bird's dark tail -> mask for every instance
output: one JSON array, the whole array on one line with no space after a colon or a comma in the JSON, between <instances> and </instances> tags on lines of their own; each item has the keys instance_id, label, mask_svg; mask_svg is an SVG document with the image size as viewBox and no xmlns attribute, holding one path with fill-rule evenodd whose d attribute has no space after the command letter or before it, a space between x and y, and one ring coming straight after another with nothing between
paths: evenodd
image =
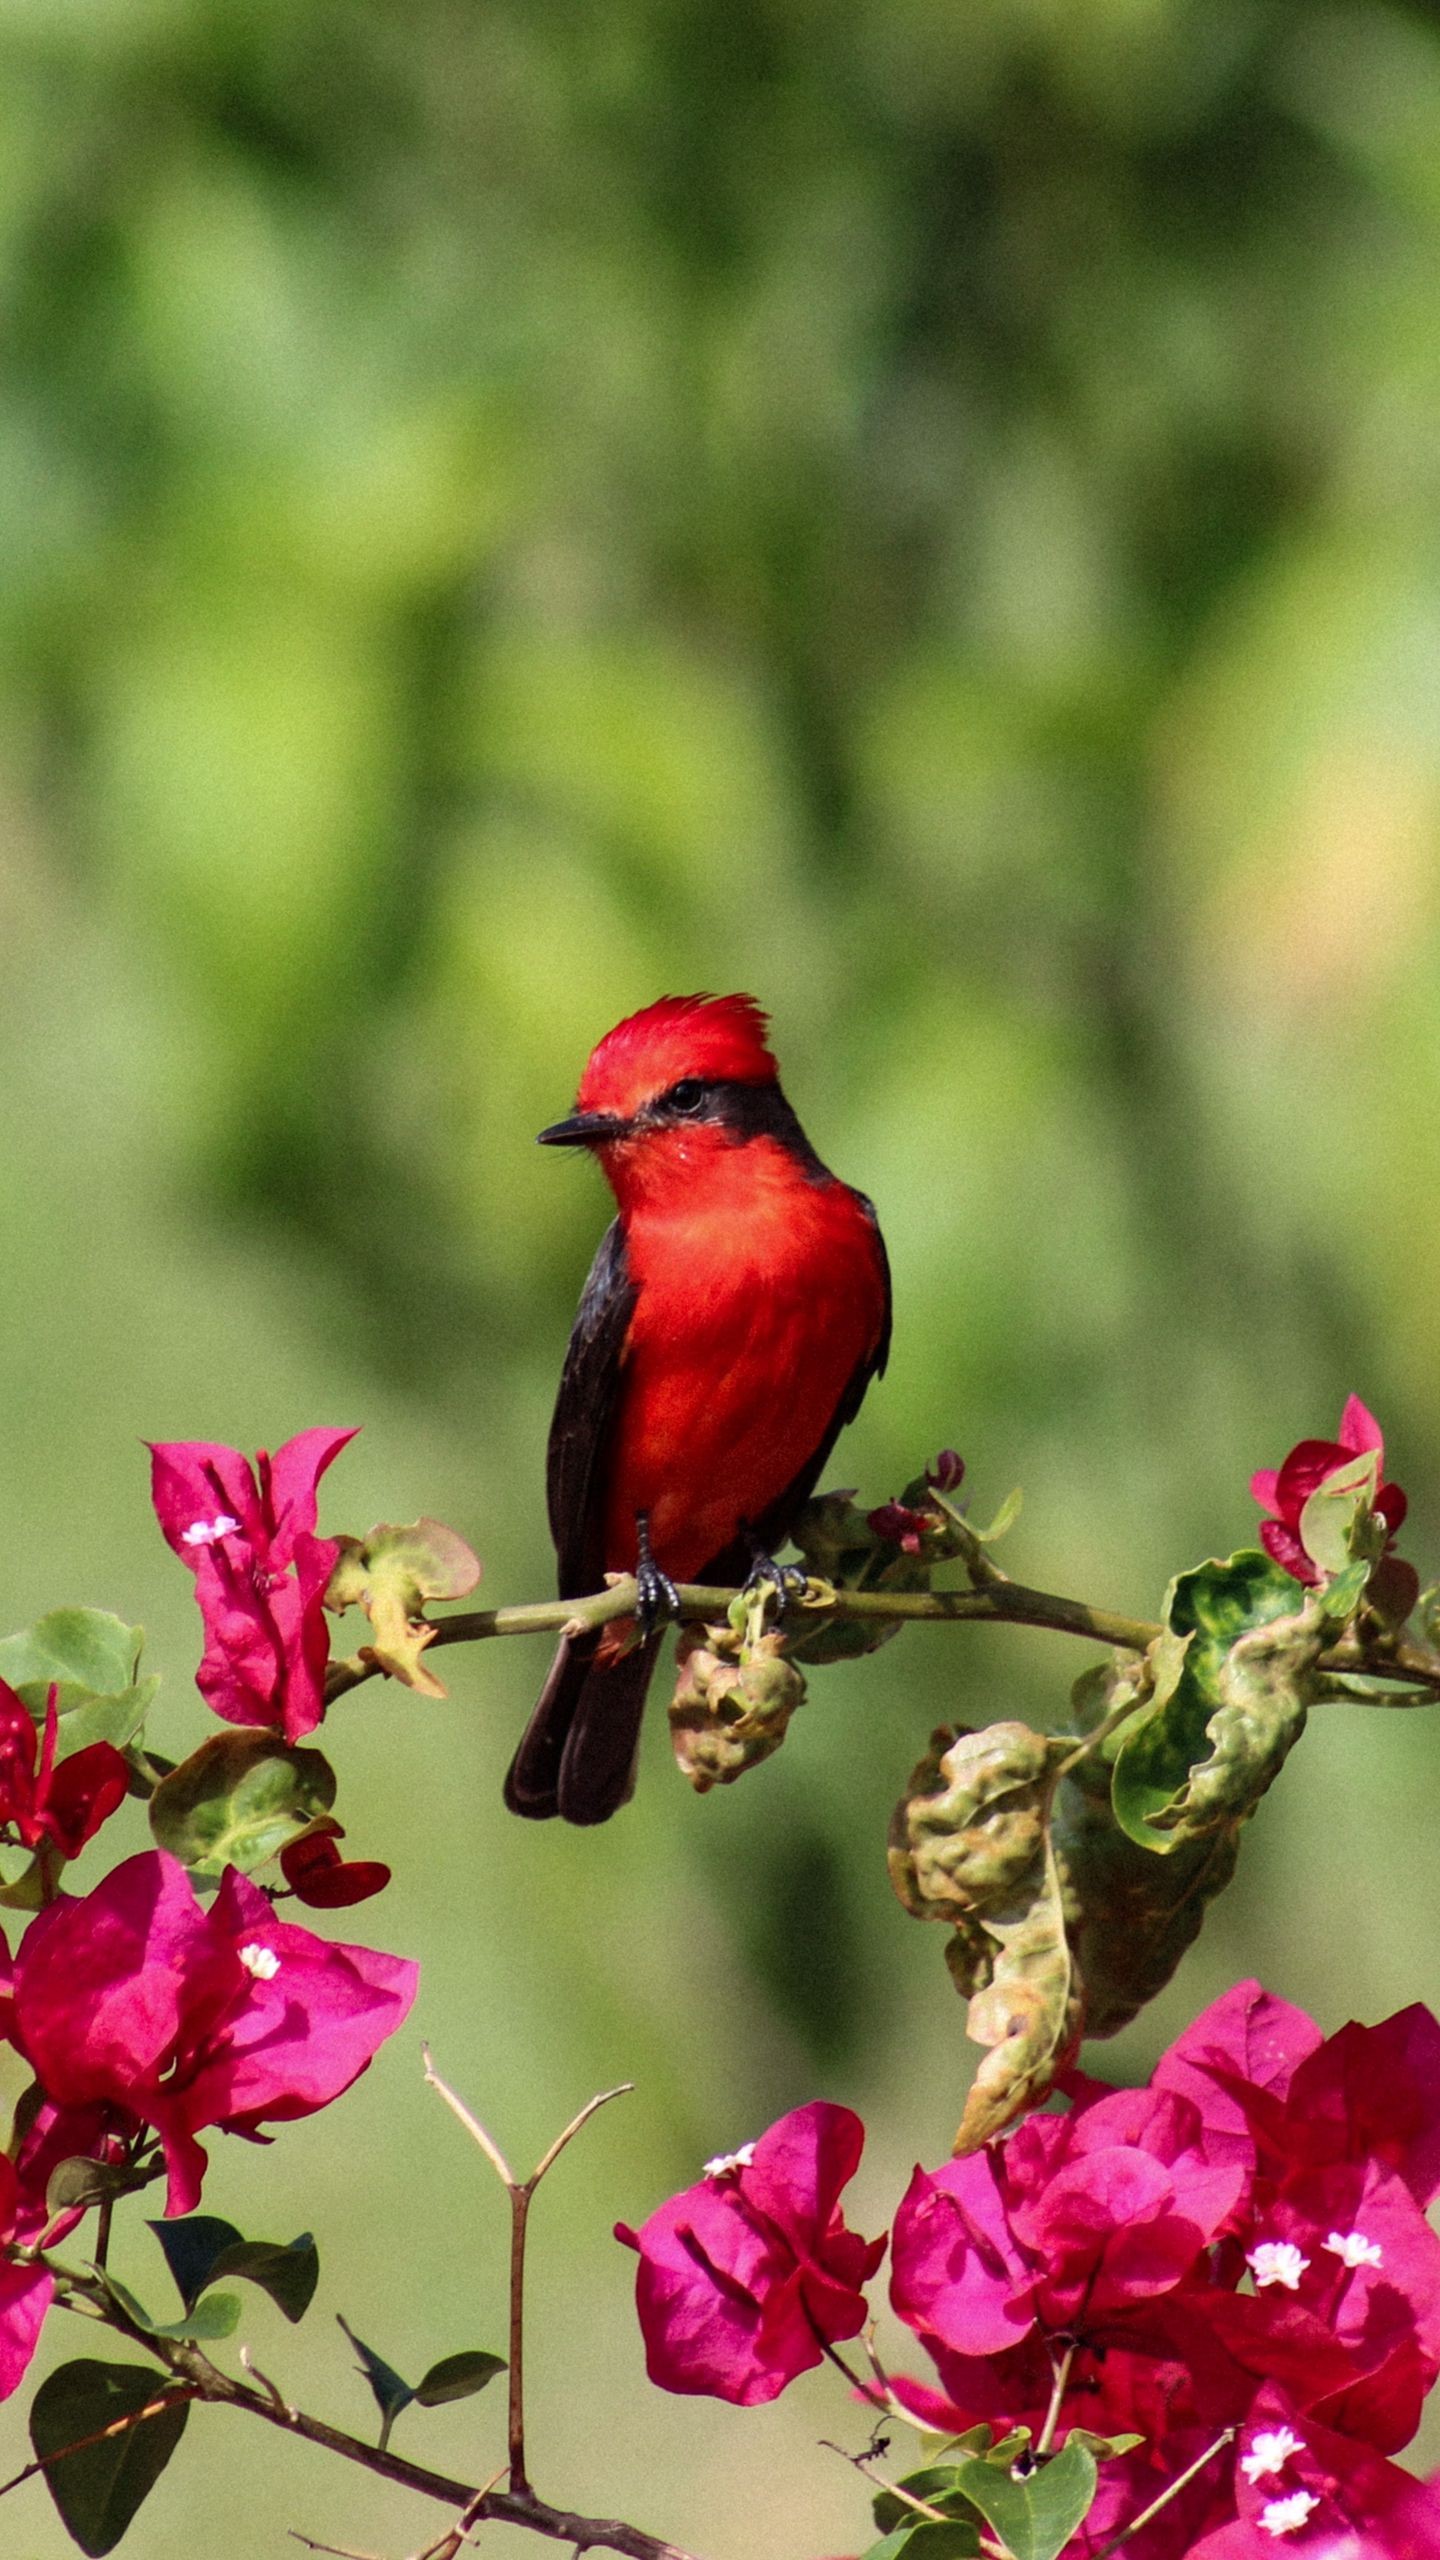
<instances>
[{"instance_id":1,"label":"bird's dark tail","mask_svg":"<svg viewBox=\"0 0 1440 2560\"><path fill-rule=\"evenodd\" d=\"M544 1687L509 1770L503 1791L510 1811L535 1820L558 1816L578 1825L593 1825L607 1820L633 1793L637 1745L646 1694L662 1638L658 1633L618 1658L597 1660L598 1634L562 1639Z\"/></svg>"}]
</instances>

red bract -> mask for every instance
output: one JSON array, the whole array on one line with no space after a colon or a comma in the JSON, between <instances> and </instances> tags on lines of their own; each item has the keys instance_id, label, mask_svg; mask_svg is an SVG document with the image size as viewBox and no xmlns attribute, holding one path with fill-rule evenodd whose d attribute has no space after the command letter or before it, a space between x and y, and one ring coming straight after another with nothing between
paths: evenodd
<instances>
[{"instance_id":1,"label":"red bract","mask_svg":"<svg viewBox=\"0 0 1440 2560\"><path fill-rule=\"evenodd\" d=\"M786 2115L749 2146L708 2166L703 2180L657 2209L637 2232L617 2224L616 2236L639 2252L637 2304L651 2380L674 2393L703 2393L745 2406L770 2401L799 2373L820 2363L824 2344L855 2336L869 2315L861 2287L878 2266L886 2242L868 2242L845 2227L838 2198L857 2168L864 2141L864 2128L852 2111L815 2101Z\"/></svg>"},{"instance_id":2,"label":"red bract","mask_svg":"<svg viewBox=\"0 0 1440 2560\"><path fill-rule=\"evenodd\" d=\"M353 2082L410 2009L419 1971L413 1963L381 1952L327 1942L277 1919L268 1898L230 1868L210 1908L201 1907L178 1860L155 1850L126 1861L84 1900L61 1899L37 1917L15 1957L13 2034L50 2096L62 2104L110 2103L159 2130L170 2175L166 2213L188 2213L198 2201L207 2158L196 2136L209 2126L253 2136L261 2124L307 2115L328 2104Z\"/></svg>"},{"instance_id":3,"label":"red bract","mask_svg":"<svg viewBox=\"0 0 1440 2560\"><path fill-rule=\"evenodd\" d=\"M344 1834L338 1823L332 1830L310 1832L291 1842L280 1852L280 1867L291 1890L307 1906L319 1908L346 1908L375 1895L391 1881L392 1869L380 1861L345 1861L336 1845L336 1837Z\"/></svg>"},{"instance_id":4,"label":"red bract","mask_svg":"<svg viewBox=\"0 0 1440 2560\"><path fill-rule=\"evenodd\" d=\"M1385 1555L1371 1579L1371 1592L1390 1616L1405 1617L1418 1597L1418 1579L1412 1568L1388 1552L1408 1510L1407 1497L1397 1485L1383 1482L1384 1446L1380 1425L1356 1395L1347 1399L1336 1441L1304 1440L1291 1449L1278 1470L1258 1470L1251 1477L1250 1492L1269 1516L1261 1522L1260 1539L1266 1554L1304 1585L1317 1586L1326 1578L1303 1544L1301 1529L1304 1506L1330 1476L1373 1450L1377 1463L1377 1487L1373 1507L1387 1525Z\"/></svg>"},{"instance_id":5,"label":"red bract","mask_svg":"<svg viewBox=\"0 0 1440 2560\"><path fill-rule=\"evenodd\" d=\"M33 1849L48 1839L66 1859L74 1859L124 1799L129 1782L122 1754L106 1741L91 1744L57 1762L58 1684L50 1684L42 1733L22 1701L6 1683L0 1679L0 1826L11 1825L24 1845Z\"/></svg>"},{"instance_id":6,"label":"red bract","mask_svg":"<svg viewBox=\"0 0 1440 2560\"><path fill-rule=\"evenodd\" d=\"M215 1443L152 1444L152 1499L167 1542L194 1571L207 1642L196 1683L215 1712L237 1724L279 1726L293 1743L315 1728L323 1717L328 1638L322 1599L339 1553L337 1542L316 1537L318 1479L355 1431L314 1427L273 1453L259 1452L253 1470L241 1452Z\"/></svg>"}]
</instances>

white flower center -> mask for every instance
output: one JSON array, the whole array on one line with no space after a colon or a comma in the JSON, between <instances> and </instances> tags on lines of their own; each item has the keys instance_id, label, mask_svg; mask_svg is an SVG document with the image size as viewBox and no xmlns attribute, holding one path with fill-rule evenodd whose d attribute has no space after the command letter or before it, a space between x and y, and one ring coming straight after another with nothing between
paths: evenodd
<instances>
[{"instance_id":1,"label":"white flower center","mask_svg":"<svg viewBox=\"0 0 1440 2560\"><path fill-rule=\"evenodd\" d=\"M280 1958L274 1951L256 1942L250 1942L238 1950L239 1960L257 1980L271 1981L280 1971Z\"/></svg>"},{"instance_id":2,"label":"white flower center","mask_svg":"<svg viewBox=\"0 0 1440 2560\"><path fill-rule=\"evenodd\" d=\"M1278 2284L1292 2291L1297 2290L1301 2277L1310 2264L1295 2244L1286 2242L1261 2242L1247 2254L1247 2261L1258 2289Z\"/></svg>"},{"instance_id":3,"label":"white flower center","mask_svg":"<svg viewBox=\"0 0 1440 2560\"><path fill-rule=\"evenodd\" d=\"M1361 2232L1353 2231L1347 2234L1332 2230L1323 2243L1324 2249L1340 2258L1347 2269L1362 2267L1379 2267L1383 2261L1383 2253L1379 2244L1369 2242Z\"/></svg>"},{"instance_id":4,"label":"white flower center","mask_svg":"<svg viewBox=\"0 0 1440 2560\"><path fill-rule=\"evenodd\" d=\"M1316 2496L1302 2489L1284 2498L1270 2501L1263 2507L1259 2520L1260 2528L1276 2538L1302 2529L1319 2502Z\"/></svg>"},{"instance_id":5,"label":"white flower center","mask_svg":"<svg viewBox=\"0 0 1440 2560\"><path fill-rule=\"evenodd\" d=\"M750 2166L753 2160L755 2145L753 2141L743 2145L732 2154L717 2156L704 2164L703 2174L706 2178L718 2180L731 2175L737 2175L741 2170Z\"/></svg>"},{"instance_id":6,"label":"white flower center","mask_svg":"<svg viewBox=\"0 0 1440 2560\"><path fill-rule=\"evenodd\" d=\"M198 1519L182 1532L182 1541L186 1546L195 1547L215 1543L224 1537L237 1531L240 1525L235 1518L225 1513L217 1513L213 1520Z\"/></svg>"},{"instance_id":7,"label":"white flower center","mask_svg":"<svg viewBox=\"0 0 1440 2560\"><path fill-rule=\"evenodd\" d=\"M1254 2437L1249 2451L1242 2456L1241 2468L1252 2485L1261 2479L1278 2473L1292 2456L1304 2450L1303 2442L1286 2426L1276 2429L1259 2432Z\"/></svg>"}]
</instances>

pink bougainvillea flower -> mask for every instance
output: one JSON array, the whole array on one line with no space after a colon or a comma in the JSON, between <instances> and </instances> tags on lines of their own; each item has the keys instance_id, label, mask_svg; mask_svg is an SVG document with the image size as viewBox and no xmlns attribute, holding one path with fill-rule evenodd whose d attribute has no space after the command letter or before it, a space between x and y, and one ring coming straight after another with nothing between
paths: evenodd
<instances>
[{"instance_id":1,"label":"pink bougainvillea flower","mask_svg":"<svg viewBox=\"0 0 1440 2560\"><path fill-rule=\"evenodd\" d=\"M343 1827L337 1823L323 1830L319 1827L292 1841L281 1851L279 1862L289 1888L302 1903L315 1908L347 1908L377 1894L391 1881L392 1869L382 1862L345 1860L335 1843L343 1834Z\"/></svg>"},{"instance_id":2,"label":"pink bougainvillea flower","mask_svg":"<svg viewBox=\"0 0 1440 2560\"><path fill-rule=\"evenodd\" d=\"M58 1719L58 1683L49 1687L43 1729L39 1732L24 1702L0 1679L0 1828L11 1825L23 1845L32 1849L49 1840L67 1860L75 1857L126 1797L128 1782L127 1767L119 1751L107 1741L95 1742L57 1761Z\"/></svg>"},{"instance_id":3,"label":"pink bougainvillea flower","mask_svg":"<svg viewBox=\"0 0 1440 2560\"><path fill-rule=\"evenodd\" d=\"M651 2381L675 2393L703 2393L745 2406L772 2400L796 2375L820 2363L824 2344L857 2335L869 2314L861 2287L880 2264L885 2238L868 2242L845 2227L838 2199L859 2165L864 2129L851 2110L819 2100L793 2111L732 2156L711 2162L700 2182L662 2205L637 2231L617 2224L615 2236L638 2251L637 2304Z\"/></svg>"},{"instance_id":4,"label":"pink bougainvillea flower","mask_svg":"<svg viewBox=\"0 0 1440 2560\"><path fill-rule=\"evenodd\" d=\"M339 1554L337 1542L316 1536L318 1478L352 1436L352 1429L315 1428L299 1434L271 1456L261 1450L254 1466L237 1450L209 1443L152 1444L152 1500L166 1541L194 1572L207 1643L196 1683L215 1712L235 1724L278 1726L292 1743L314 1729L323 1717L328 1639L322 1598Z\"/></svg>"},{"instance_id":5,"label":"pink bougainvillea flower","mask_svg":"<svg viewBox=\"0 0 1440 2560\"><path fill-rule=\"evenodd\" d=\"M122 1863L85 1899L61 1898L34 1920L15 1959L12 2032L48 2094L62 2105L110 2104L159 2131L169 2174L167 2214L191 2212L198 2200L207 2159L197 2137L207 2126L254 2136L261 2124L308 2115L331 2102L353 2082L409 2011L419 1971L413 1963L378 1951L328 1942L278 1919L268 1898L231 1868L210 1907L201 1906L179 1861L153 1850Z\"/></svg>"},{"instance_id":6,"label":"pink bougainvillea flower","mask_svg":"<svg viewBox=\"0 0 1440 2560\"><path fill-rule=\"evenodd\" d=\"M1058 2334L1082 2316L1090 2323L1177 2287L1236 2210L1249 2181L1246 2159L1214 2160L1206 2154L1200 2110L1177 2093L1117 2091L1067 2116L1034 2116L1007 2142L914 2176L896 2219L892 2252L892 2301L899 2316L928 2341L965 2353L1002 2350L1039 2325Z\"/></svg>"},{"instance_id":7,"label":"pink bougainvillea flower","mask_svg":"<svg viewBox=\"0 0 1440 2560\"><path fill-rule=\"evenodd\" d=\"M1387 1525L1386 1552L1371 1579L1371 1593L1391 1617L1404 1618L1414 1606L1419 1586L1413 1568L1389 1553L1408 1510L1407 1497L1398 1485L1383 1482L1384 1444L1380 1425L1357 1396L1347 1399L1336 1441L1304 1440L1291 1449L1278 1470L1258 1469L1251 1477L1250 1492L1268 1516L1261 1522L1260 1539L1267 1555L1305 1586L1319 1586L1326 1577L1304 1546L1300 1528L1305 1505L1330 1476L1356 1458L1374 1451L1377 1462L1377 1489L1373 1507Z\"/></svg>"}]
</instances>

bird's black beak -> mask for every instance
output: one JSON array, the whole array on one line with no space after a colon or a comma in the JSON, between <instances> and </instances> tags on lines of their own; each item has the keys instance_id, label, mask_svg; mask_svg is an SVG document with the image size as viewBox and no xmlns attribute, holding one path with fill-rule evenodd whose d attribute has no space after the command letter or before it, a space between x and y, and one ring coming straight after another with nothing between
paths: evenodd
<instances>
[{"instance_id":1,"label":"bird's black beak","mask_svg":"<svg viewBox=\"0 0 1440 2560\"><path fill-rule=\"evenodd\" d=\"M537 1144L562 1146L593 1146L615 1140L624 1134L626 1123L614 1115L599 1113L579 1113L551 1125L538 1133Z\"/></svg>"}]
</instances>

